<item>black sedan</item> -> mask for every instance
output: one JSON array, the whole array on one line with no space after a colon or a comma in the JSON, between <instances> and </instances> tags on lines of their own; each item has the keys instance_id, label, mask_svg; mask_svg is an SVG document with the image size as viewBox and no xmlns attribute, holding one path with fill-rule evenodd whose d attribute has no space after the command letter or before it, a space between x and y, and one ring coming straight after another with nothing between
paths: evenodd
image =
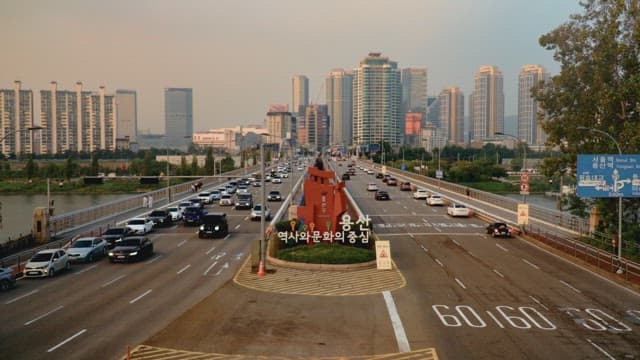
<instances>
[{"instance_id":1,"label":"black sedan","mask_svg":"<svg viewBox=\"0 0 640 360\"><path fill-rule=\"evenodd\" d=\"M488 234L494 237L510 237L514 236L516 231L511 227L505 223L501 222L496 222L488 225L486 229Z\"/></svg>"},{"instance_id":2,"label":"black sedan","mask_svg":"<svg viewBox=\"0 0 640 360\"><path fill-rule=\"evenodd\" d=\"M157 209L148 214L148 218L154 222L154 227L162 227L171 226L173 222L172 217L170 213L167 209Z\"/></svg>"},{"instance_id":3,"label":"black sedan","mask_svg":"<svg viewBox=\"0 0 640 360\"><path fill-rule=\"evenodd\" d=\"M275 190L274 191L270 191L270 192L267 197L267 200L270 201L282 201L282 196L280 192Z\"/></svg>"},{"instance_id":4,"label":"black sedan","mask_svg":"<svg viewBox=\"0 0 640 360\"><path fill-rule=\"evenodd\" d=\"M375 194L375 200L390 200L390 197L388 192L383 190L377 190Z\"/></svg>"},{"instance_id":5,"label":"black sedan","mask_svg":"<svg viewBox=\"0 0 640 360\"><path fill-rule=\"evenodd\" d=\"M116 246L108 252L108 257L110 262L119 262L136 261L152 256L154 251L153 247L153 243L149 238L141 236L131 236L133 237L128 237L116 242Z\"/></svg>"},{"instance_id":6,"label":"black sedan","mask_svg":"<svg viewBox=\"0 0 640 360\"><path fill-rule=\"evenodd\" d=\"M121 240L126 237L134 234L129 227L124 226L122 227L113 227L108 229L103 232L101 236L107 243L107 249L113 249L117 241Z\"/></svg>"},{"instance_id":7,"label":"black sedan","mask_svg":"<svg viewBox=\"0 0 640 360\"><path fill-rule=\"evenodd\" d=\"M341 179L344 180L350 180L350 175L348 173L344 173L343 175L342 173Z\"/></svg>"}]
</instances>

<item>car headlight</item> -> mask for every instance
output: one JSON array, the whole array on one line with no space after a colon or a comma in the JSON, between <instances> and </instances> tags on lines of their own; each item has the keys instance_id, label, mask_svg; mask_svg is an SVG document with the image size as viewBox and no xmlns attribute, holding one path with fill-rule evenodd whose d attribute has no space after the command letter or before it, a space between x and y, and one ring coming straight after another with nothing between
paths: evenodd
<instances>
[{"instance_id":1,"label":"car headlight","mask_svg":"<svg viewBox=\"0 0 640 360\"><path fill-rule=\"evenodd\" d=\"M114 256L114 253L113 252L109 252L108 255L109 256Z\"/></svg>"},{"instance_id":2,"label":"car headlight","mask_svg":"<svg viewBox=\"0 0 640 360\"><path fill-rule=\"evenodd\" d=\"M201 225L199 229L199 230L204 231L205 230L205 226L203 225Z\"/></svg>"},{"instance_id":3,"label":"car headlight","mask_svg":"<svg viewBox=\"0 0 640 360\"><path fill-rule=\"evenodd\" d=\"M218 231L220 228L217 224L214 228L215 231Z\"/></svg>"},{"instance_id":4,"label":"car headlight","mask_svg":"<svg viewBox=\"0 0 640 360\"><path fill-rule=\"evenodd\" d=\"M134 252L129 253L129 256L135 256L139 253L136 251Z\"/></svg>"}]
</instances>

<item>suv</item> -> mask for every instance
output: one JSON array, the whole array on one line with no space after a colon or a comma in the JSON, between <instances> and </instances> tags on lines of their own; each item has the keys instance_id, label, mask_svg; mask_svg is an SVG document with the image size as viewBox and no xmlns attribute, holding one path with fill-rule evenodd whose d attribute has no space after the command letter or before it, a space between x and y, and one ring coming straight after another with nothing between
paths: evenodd
<instances>
[{"instance_id":1,"label":"suv","mask_svg":"<svg viewBox=\"0 0 640 360\"><path fill-rule=\"evenodd\" d=\"M158 209L154 210L148 214L148 218L154 223L154 227L160 227L171 226L173 221L172 216L167 209Z\"/></svg>"},{"instance_id":2,"label":"suv","mask_svg":"<svg viewBox=\"0 0 640 360\"><path fill-rule=\"evenodd\" d=\"M0 291L4 291L9 290L9 289L14 287L16 283L16 279L11 269L10 268L6 268L0 267Z\"/></svg>"},{"instance_id":3,"label":"suv","mask_svg":"<svg viewBox=\"0 0 640 360\"><path fill-rule=\"evenodd\" d=\"M250 209L253 207L253 203L252 194L250 193L244 193L236 195L236 200L235 209Z\"/></svg>"},{"instance_id":4,"label":"suv","mask_svg":"<svg viewBox=\"0 0 640 360\"><path fill-rule=\"evenodd\" d=\"M263 205L261 204L256 204L251 211L250 219L253 221L256 220L260 220L262 216L263 210ZM268 206L264 206L265 210L264 209L265 216L265 220L270 220L271 218L271 212Z\"/></svg>"},{"instance_id":5,"label":"suv","mask_svg":"<svg viewBox=\"0 0 640 360\"><path fill-rule=\"evenodd\" d=\"M201 208L195 207L187 207L184 212L183 215L183 221L185 225L189 224L190 225L199 225L201 221L202 215L203 217L206 213L207 215L207 211Z\"/></svg>"},{"instance_id":6,"label":"suv","mask_svg":"<svg viewBox=\"0 0 640 360\"><path fill-rule=\"evenodd\" d=\"M202 199L203 203L205 204L209 204L213 202L214 201L211 192L207 191L203 191L198 194L198 198Z\"/></svg>"},{"instance_id":7,"label":"suv","mask_svg":"<svg viewBox=\"0 0 640 360\"><path fill-rule=\"evenodd\" d=\"M201 224L198 233L198 237L201 238L209 237L214 238L219 237L223 237L227 236L229 232L228 227L228 223L226 213L219 212L215 212L204 215L201 220Z\"/></svg>"}]
</instances>

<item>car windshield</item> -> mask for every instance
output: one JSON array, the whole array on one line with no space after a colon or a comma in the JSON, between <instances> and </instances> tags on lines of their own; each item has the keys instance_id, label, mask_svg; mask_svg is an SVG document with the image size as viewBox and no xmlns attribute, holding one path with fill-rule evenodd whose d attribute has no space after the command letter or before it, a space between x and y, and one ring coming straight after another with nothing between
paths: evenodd
<instances>
[{"instance_id":1,"label":"car windshield","mask_svg":"<svg viewBox=\"0 0 640 360\"><path fill-rule=\"evenodd\" d=\"M92 245L93 241L89 239L87 240L78 240L72 243L71 248L87 248L92 247Z\"/></svg>"},{"instance_id":2,"label":"car windshield","mask_svg":"<svg viewBox=\"0 0 640 360\"><path fill-rule=\"evenodd\" d=\"M145 220L141 219L133 219L135 220L131 220L127 223L130 225L143 225L145 224Z\"/></svg>"},{"instance_id":3,"label":"car windshield","mask_svg":"<svg viewBox=\"0 0 640 360\"><path fill-rule=\"evenodd\" d=\"M125 233L126 229L124 228L112 228L107 230L102 234L105 235L120 235L124 233Z\"/></svg>"},{"instance_id":4,"label":"car windshield","mask_svg":"<svg viewBox=\"0 0 640 360\"><path fill-rule=\"evenodd\" d=\"M254 208L255 211L261 211L261 205L255 205Z\"/></svg>"},{"instance_id":5,"label":"car windshield","mask_svg":"<svg viewBox=\"0 0 640 360\"><path fill-rule=\"evenodd\" d=\"M177 212L178 210L179 209L175 207L172 207L167 209L169 212Z\"/></svg>"},{"instance_id":6,"label":"car windshield","mask_svg":"<svg viewBox=\"0 0 640 360\"><path fill-rule=\"evenodd\" d=\"M128 239L126 238L116 243L119 246L139 246L140 242L140 239L134 238L130 238Z\"/></svg>"},{"instance_id":7,"label":"car windshield","mask_svg":"<svg viewBox=\"0 0 640 360\"><path fill-rule=\"evenodd\" d=\"M280 192L278 191L271 191L270 194L273 195L280 195Z\"/></svg>"},{"instance_id":8,"label":"car windshield","mask_svg":"<svg viewBox=\"0 0 640 360\"><path fill-rule=\"evenodd\" d=\"M50 261L53 255L53 253L36 253L31 259L32 262L43 262Z\"/></svg>"},{"instance_id":9,"label":"car windshield","mask_svg":"<svg viewBox=\"0 0 640 360\"><path fill-rule=\"evenodd\" d=\"M189 207L185 209L185 213L188 214L197 213L200 211L197 208L193 207Z\"/></svg>"},{"instance_id":10,"label":"car windshield","mask_svg":"<svg viewBox=\"0 0 640 360\"><path fill-rule=\"evenodd\" d=\"M164 216L165 214L165 212L160 210L156 211L154 211L150 213L150 216Z\"/></svg>"}]
</instances>

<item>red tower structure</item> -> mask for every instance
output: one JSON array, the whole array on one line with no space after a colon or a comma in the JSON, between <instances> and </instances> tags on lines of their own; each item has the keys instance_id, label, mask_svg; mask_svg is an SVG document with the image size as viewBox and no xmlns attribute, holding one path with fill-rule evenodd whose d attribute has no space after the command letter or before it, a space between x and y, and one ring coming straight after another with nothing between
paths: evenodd
<instances>
[{"instance_id":1,"label":"red tower structure","mask_svg":"<svg viewBox=\"0 0 640 360\"><path fill-rule=\"evenodd\" d=\"M308 175L304 182L304 205L297 208L297 216L307 227L310 231L331 232L335 232L341 216L347 209L346 197L343 191L345 183L336 180L335 171L321 170L316 167L309 167L308 171Z\"/></svg>"}]
</instances>

